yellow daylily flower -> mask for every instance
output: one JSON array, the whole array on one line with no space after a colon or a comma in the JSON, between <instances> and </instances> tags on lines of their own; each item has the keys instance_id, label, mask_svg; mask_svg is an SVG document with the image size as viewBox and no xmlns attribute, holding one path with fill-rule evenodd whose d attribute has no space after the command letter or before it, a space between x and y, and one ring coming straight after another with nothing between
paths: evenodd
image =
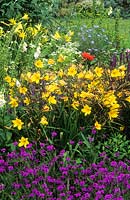
<instances>
[{"instance_id":1,"label":"yellow daylily flower","mask_svg":"<svg viewBox=\"0 0 130 200\"><path fill-rule=\"evenodd\" d=\"M121 75L121 71L120 73L119 69L113 69L111 72L111 77L116 78L116 77L120 77Z\"/></svg>"},{"instance_id":2,"label":"yellow daylily flower","mask_svg":"<svg viewBox=\"0 0 130 200\"><path fill-rule=\"evenodd\" d=\"M48 102L51 104L56 104L57 102L55 98L55 96L51 96L48 98Z\"/></svg>"},{"instance_id":3,"label":"yellow daylily flower","mask_svg":"<svg viewBox=\"0 0 130 200\"><path fill-rule=\"evenodd\" d=\"M98 77L101 77L103 73L103 69L100 67L96 67L94 70L94 71Z\"/></svg>"},{"instance_id":4,"label":"yellow daylily flower","mask_svg":"<svg viewBox=\"0 0 130 200\"><path fill-rule=\"evenodd\" d=\"M7 83L11 83L11 81L12 81L10 76L6 76L4 79Z\"/></svg>"},{"instance_id":5,"label":"yellow daylily flower","mask_svg":"<svg viewBox=\"0 0 130 200\"><path fill-rule=\"evenodd\" d=\"M70 105L75 109L78 110L79 105L80 105L79 101L72 101L74 102Z\"/></svg>"},{"instance_id":6,"label":"yellow daylily flower","mask_svg":"<svg viewBox=\"0 0 130 200\"><path fill-rule=\"evenodd\" d=\"M44 125L48 125L48 122L46 117L44 115L41 119L40 124Z\"/></svg>"},{"instance_id":7,"label":"yellow daylily flower","mask_svg":"<svg viewBox=\"0 0 130 200\"><path fill-rule=\"evenodd\" d=\"M21 22L20 21L17 25L16 29L14 31L15 33L19 33L20 30L23 30L23 27Z\"/></svg>"},{"instance_id":8,"label":"yellow daylily flower","mask_svg":"<svg viewBox=\"0 0 130 200\"><path fill-rule=\"evenodd\" d=\"M27 91L27 88L25 87L19 87L19 91L20 93L25 95Z\"/></svg>"},{"instance_id":9,"label":"yellow daylily flower","mask_svg":"<svg viewBox=\"0 0 130 200\"><path fill-rule=\"evenodd\" d=\"M40 24L36 24L35 27L36 27L38 31L40 31L42 27L42 26L41 22Z\"/></svg>"},{"instance_id":10,"label":"yellow daylily flower","mask_svg":"<svg viewBox=\"0 0 130 200\"><path fill-rule=\"evenodd\" d=\"M61 39L61 37L58 31L56 31L54 35L52 37L57 40Z\"/></svg>"},{"instance_id":11,"label":"yellow daylily flower","mask_svg":"<svg viewBox=\"0 0 130 200\"><path fill-rule=\"evenodd\" d=\"M26 149L26 147L29 143L28 138L21 137L21 140L20 138L18 146L20 147L24 146Z\"/></svg>"},{"instance_id":12,"label":"yellow daylily flower","mask_svg":"<svg viewBox=\"0 0 130 200\"><path fill-rule=\"evenodd\" d=\"M68 70L68 75L71 76L75 76L77 72L76 66L74 65L72 65Z\"/></svg>"},{"instance_id":13,"label":"yellow daylily flower","mask_svg":"<svg viewBox=\"0 0 130 200\"><path fill-rule=\"evenodd\" d=\"M16 20L13 18L12 18L8 20L10 23L10 25L16 25Z\"/></svg>"},{"instance_id":14,"label":"yellow daylily flower","mask_svg":"<svg viewBox=\"0 0 130 200\"><path fill-rule=\"evenodd\" d=\"M30 99L26 97L23 102L27 105L31 104L30 103Z\"/></svg>"},{"instance_id":15,"label":"yellow daylily flower","mask_svg":"<svg viewBox=\"0 0 130 200\"><path fill-rule=\"evenodd\" d=\"M81 111L85 114L85 116L90 114L91 112L91 107L87 105L85 105L82 109Z\"/></svg>"},{"instance_id":16,"label":"yellow daylily flower","mask_svg":"<svg viewBox=\"0 0 130 200\"><path fill-rule=\"evenodd\" d=\"M10 101L9 104L12 105L10 106L15 108L18 107L18 101L14 98L10 97Z\"/></svg>"},{"instance_id":17,"label":"yellow daylily flower","mask_svg":"<svg viewBox=\"0 0 130 200\"><path fill-rule=\"evenodd\" d=\"M126 101L130 102L130 96L126 97L128 98L125 98Z\"/></svg>"},{"instance_id":18,"label":"yellow daylily flower","mask_svg":"<svg viewBox=\"0 0 130 200\"><path fill-rule=\"evenodd\" d=\"M71 36L67 35L64 36L66 42L70 42L71 40Z\"/></svg>"},{"instance_id":19,"label":"yellow daylily flower","mask_svg":"<svg viewBox=\"0 0 130 200\"><path fill-rule=\"evenodd\" d=\"M55 63L54 59L49 59L48 62L49 65L54 65Z\"/></svg>"},{"instance_id":20,"label":"yellow daylily flower","mask_svg":"<svg viewBox=\"0 0 130 200\"><path fill-rule=\"evenodd\" d=\"M22 119L15 118L17 119L11 121L13 122L13 127L17 127L19 131L20 130L21 130L24 123L20 120Z\"/></svg>"},{"instance_id":21,"label":"yellow daylily flower","mask_svg":"<svg viewBox=\"0 0 130 200\"><path fill-rule=\"evenodd\" d=\"M117 118L119 114L119 110L117 109L112 109L108 112L109 118L111 121L112 119L113 118Z\"/></svg>"},{"instance_id":22,"label":"yellow daylily flower","mask_svg":"<svg viewBox=\"0 0 130 200\"><path fill-rule=\"evenodd\" d=\"M94 126L97 130L101 130L101 124L97 123L99 122L97 120L94 125Z\"/></svg>"},{"instance_id":23,"label":"yellow daylily flower","mask_svg":"<svg viewBox=\"0 0 130 200\"><path fill-rule=\"evenodd\" d=\"M23 39L26 37L26 33L23 31L22 30L19 34L19 37Z\"/></svg>"},{"instance_id":24,"label":"yellow daylily flower","mask_svg":"<svg viewBox=\"0 0 130 200\"><path fill-rule=\"evenodd\" d=\"M34 64L37 68L42 68L43 66L43 62L39 59L35 61Z\"/></svg>"},{"instance_id":25,"label":"yellow daylily flower","mask_svg":"<svg viewBox=\"0 0 130 200\"><path fill-rule=\"evenodd\" d=\"M85 78L89 80L93 80L94 79L94 75L90 70L85 73Z\"/></svg>"},{"instance_id":26,"label":"yellow daylily flower","mask_svg":"<svg viewBox=\"0 0 130 200\"><path fill-rule=\"evenodd\" d=\"M124 71L126 71L128 69L124 66L126 65L121 65L119 68L119 70Z\"/></svg>"},{"instance_id":27,"label":"yellow daylily flower","mask_svg":"<svg viewBox=\"0 0 130 200\"><path fill-rule=\"evenodd\" d=\"M30 19L29 18L28 14L25 13L23 17L22 18L22 19L26 20Z\"/></svg>"},{"instance_id":28,"label":"yellow daylily flower","mask_svg":"<svg viewBox=\"0 0 130 200\"><path fill-rule=\"evenodd\" d=\"M35 72L35 74L34 72L30 78L31 81L37 83L37 85L40 81L41 77L40 72Z\"/></svg>"}]
</instances>

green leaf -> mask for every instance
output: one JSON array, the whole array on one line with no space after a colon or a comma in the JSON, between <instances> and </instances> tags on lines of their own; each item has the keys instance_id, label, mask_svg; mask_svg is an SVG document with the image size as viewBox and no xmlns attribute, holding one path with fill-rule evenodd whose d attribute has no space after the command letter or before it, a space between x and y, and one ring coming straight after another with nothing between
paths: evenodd
<instances>
[{"instance_id":1,"label":"green leaf","mask_svg":"<svg viewBox=\"0 0 130 200\"><path fill-rule=\"evenodd\" d=\"M76 163L79 164L83 163L82 162L80 158L78 158L77 160L76 158Z\"/></svg>"},{"instance_id":2,"label":"green leaf","mask_svg":"<svg viewBox=\"0 0 130 200\"><path fill-rule=\"evenodd\" d=\"M12 133L10 132L6 132L6 139L8 143L10 141L12 137Z\"/></svg>"},{"instance_id":3,"label":"green leaf","mask_svg":"<svg viewBox=\"0 0 130 200\"><path fill-rule=\"evenodd\" d=\"M81 134L81 135L84 141L83 140L84 143L87 147L88 148L90 149L91 147L88 141L82 133Z\"/></svg>"},{"instance_id":4,"label":"green leaf","mask_svg":"<svg viewBox=\"0 0 130 200\"><path fill-rule=\"evenodd\" d=\"M3 130L1 128L0 130L0 136L2 139L3 140L7 139L5 138L5 134Z\"/></svg>"},{"instance_id":5,"label":"green leaf","mask_svg":"<svg viewBox=\"0 0 130 200\"><path fill-rule=\"evenodd\" d=\"M16 145L15 147L13 143L9 143L11 144L8 144L5 146L10 147L11 151L17 150L16 149Z\"/></svg>"}]
</instances>

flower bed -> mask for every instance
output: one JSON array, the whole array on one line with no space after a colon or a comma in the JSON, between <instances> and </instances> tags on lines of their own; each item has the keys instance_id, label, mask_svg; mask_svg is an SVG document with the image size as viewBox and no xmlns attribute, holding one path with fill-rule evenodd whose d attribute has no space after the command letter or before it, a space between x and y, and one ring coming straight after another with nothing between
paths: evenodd
<instances>
[{"instance_id":1,"label":"flower bed","mask_svg":"<svg viewBox=\"0 0 130 200\"><path fill-rule=\"evenodd\" d=\"M4 155L0 157L0 177L1 175L0 190L1 198L9 198L10 196L14 199L39 199L58 200L62 199L71 200L78 198L84 200L89 199L102 200L100 199L111 200L109 199L118 200L129 199L130 193L130 165L129 167L130 160L122 161L112 161L108 158L106 154L100 154L100 162L90 164L86 159L80 160L81 161L72 159L68 151L63 149L58 153L54 145L50 144L50 143L46 141L39 144L35 142L29 144L25 150L24 146L16 151L6 152L6 149L1 149L2 155Z\"/></svg>"}]
</instances>

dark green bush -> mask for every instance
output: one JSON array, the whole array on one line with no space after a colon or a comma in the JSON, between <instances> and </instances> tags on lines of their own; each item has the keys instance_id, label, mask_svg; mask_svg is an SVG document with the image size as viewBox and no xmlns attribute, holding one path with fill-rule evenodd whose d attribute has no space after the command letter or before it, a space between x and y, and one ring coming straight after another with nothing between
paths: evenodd
<instances>
[{"instance_id":1,"label":"dark green bush","mask_svg":"<svg viewBox=\"0 0 130 200\"><path fill-rule=\"evenodd\" d=\"M0 15L3 21L7 20L11 18L16 18L17 16L21 16L25 13L29 13L28 14L33 22L38 22L40 21L44 23L52 17L54 17L56 16L59 9L61 5L61 0L43 0L45 1L37 0L23 0L15 1L5 0L1 0L0 3Z\"/></svg>"}]
</instances>

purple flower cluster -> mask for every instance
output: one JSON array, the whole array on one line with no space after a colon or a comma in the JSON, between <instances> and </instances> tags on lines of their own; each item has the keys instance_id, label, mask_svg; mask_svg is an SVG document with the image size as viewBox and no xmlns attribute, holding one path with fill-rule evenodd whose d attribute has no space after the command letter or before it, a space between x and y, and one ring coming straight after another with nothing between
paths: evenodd
<instances>
[{"instance_id":1,"label":"purple flower cluster","mask_svg":"<svg viewBox=\"0 0 130 200\"><path fill-rule=\"evenodd\" d=\"M8 199L7 194L11 196L14 199L36 199L59 200L71 200L78 199L85 200L89 199L100 200L123 200L127 199L130 195L130 162L128 159L126 162L120 161L109 161L108 159L104 159L97 163L88 164L87 160L82 160L80 164L77 163L76 160L72 160L68 153L63 149L58 153L53 145L46 142L44 143L40 143L39 146L35 143L30 145L29 148L21 148L16 151L9 153L5 154L5 152L1 151L0 162L0 175L2 178L0 181L0 192L1 198Z\"/></svg>"}]
</instances>

